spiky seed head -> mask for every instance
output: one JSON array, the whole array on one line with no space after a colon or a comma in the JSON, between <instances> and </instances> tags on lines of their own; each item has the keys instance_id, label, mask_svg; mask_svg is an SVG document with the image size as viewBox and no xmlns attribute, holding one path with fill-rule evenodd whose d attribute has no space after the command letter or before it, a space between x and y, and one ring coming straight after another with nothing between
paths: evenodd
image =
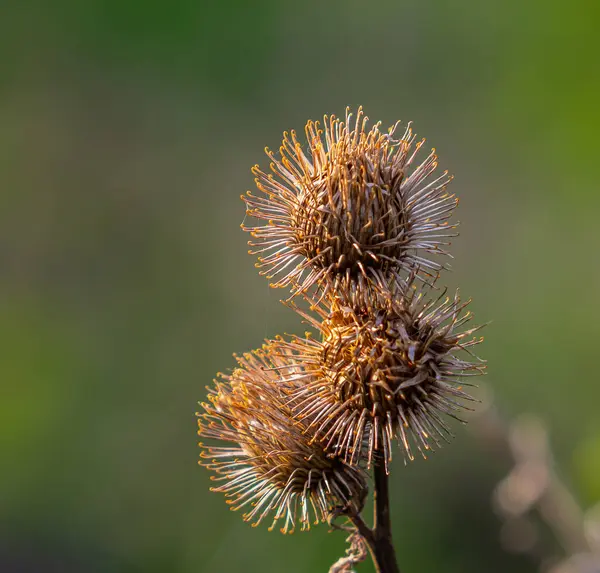
<instances>
[{"instance_id":1,"label":"spiky seed head","mask_svg":"<svg viewBox=\"0 0 600 573\"><path fill-rule=\"evenodd\" d=\"M478 328L460 329L471 317L470 312L462 312L469 302L461 303L458 293L453 297L442 295L432 299L424 295L424 286L418 287L413 278L403 284L398 293L380 294L369 302L364 299L349 301L333 293L323 297L314 308L317 318L294 307L320 331L321 339L308 338L293 338L287 345L305 369L305 384L293 392L298 411L309 419L308 427L330 452L341 457L349 464L359 463L364 458L369 466L375 455L384 457L386 465L392 458L392 440L397 439L403 447L406 457L412 460L414 446L425 456L425 451L439 446L452 435L440 413L456 418L471 398L463 389L462 377L481 374L484 368L481 361L468 350L483 339L472 336ZM469 361L457 355L462 351L471 355L473 360Z\"/></svg>"},{"instance_id":2,"label":"spiky seed head","mask_svg":"<svg viewBox=\"0 0 600 573\"><path fill-rule=\"evenodd\" d=\"M200 463L216 473L213 479L222 483L212 490L224 493L233 509L247 508L243 519L257 525L269 514L274 514L270 530L282 519L282 533L292 533L299 522L302 530L309 529L312 520L315 524L326 520L332 510L352 505L360 512L367 490L362 470L347 465L340 459L325 452L322 443L311 441L303 422L295 419L286 391L292 387L293 382L279 384L280 371L285 371L292 378L297 366L287 364L285 358L287 351L280 349L275 342L260 350L237 357L238 367L230 375L220 374L214 388L209 389L209 403L202 403L203 412L198 414L199 435L216 441L217 445L200 444L202 450Z\"/></svg>"},{"instance_id":3,"label":"spiky seed head","mask_svg":"<svg viewBox=\"0 0 600 573\"><path fill-rule=\"evenodd\" d=\"M266 149L270 161L270 174L255 166L253 171L260 194L243 196L249 216L266 221L263 226L241 226L254 236L249 253L259 255L257 265L268 278L280 277L271 285L277 287L292 286L293 292L305 291L315 284L330 286L340 277L365 280L370 283L387 283L389 276L417 269L423 275L434 276L443 267L429 254L448 254L444 249L454 227L447 222L458 200L445 189L451 179L446 172L434 177L438 162L434 149L419 165L415 159L425 140L417 141L409 124L400 137L395 137L398 123L386 132L380 131L380 122L367 130L367 118L360 107L355 120L347 109L345 121L325 115L323 125L309 120L305 128L308 147L306 154L294 131L284 134L279 156Z\"/></svg>"}]
</instances>

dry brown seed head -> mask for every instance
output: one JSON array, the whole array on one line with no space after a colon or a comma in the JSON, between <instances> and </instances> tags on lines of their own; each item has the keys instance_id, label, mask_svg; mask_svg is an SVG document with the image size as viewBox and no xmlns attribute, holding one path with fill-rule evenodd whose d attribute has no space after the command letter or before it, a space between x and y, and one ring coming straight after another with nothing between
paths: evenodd
<instances>
[{"instance_id":1,"label":"dry brown seed head","mask_svg":"<svg viewBox=\"0 0 600 573\"><path fill-rule=\"evenodd\" d=\"M347 110L345 121L325 116L322 129L318 122L309 121L305 128L308 147L306 155L293 131L284 135L279 157L267 150L271 173L264 172L257 165L253 170L260 195L244 195L248 215L266 221L262 226L243 226L257 239L248 243L254 248L249 252L260 255L258 265L269 278L281 276L272 286L281 287L291 285L295 292L308 290L313 284L330 285L339 277L358 278L379 284L385 284L391 276L417 269L422 275L433 276L443 267L428 254L447 254L444 249L454 227L447 223L458 200L445 189L451 179L446 172L435 178L431 177L438 165L434 150L420 165L414 166L416 154L425 141L417 141L409 125L399 139L394 138L397 124L384 133L380 131L380 123L367 130L367 119L359 109L355 120Z\"/></svg>"},{"instance_id":2,"label":"dry brown seed head","mask_svg":"<svg viewBox=\"0 0 600 573\"><path fill-rule=\"evenodd\" d=\"M440 444L440 439L446 440L451 434L439 414L447 414L453 417L464 408L463 402L472 398L462 390L462 377L481 374L483 367L480 360L468 361L458 356L459 351L470 353L469 348L482 340L471 335L479 328L460 329L471 317L457 295L453 298L443 296L428 300L412 280L406 283L394 294L376 296L368 303L353 304L333 294L327 295L314 308L318 319L300 311L321 333L321 340L295 338L287 345L305 367L306 384L294 391L298 409L310 418L308 426L329 450L352 464L365 459L370 466L375 455L381 455L389 462L392 454L391 442L396 438L400 441L408 458L413 459L412 446L423 452Z\"/></svg>"},{"instance_id":3,"label":"dry brown seed head","mask_svg":"<svg viewBox=\"0 0 600 573\"><path fill-rule=\"evenodd\" d=\"M282 533L292 532L298 522L302 529L310 529L311 520L316 523L326 521L330 512L337 507L352 505L359 510L367 490L361 469L350 467L337 457L327 454L320 442L312 442L302 421L295 419L288 392L294 383L291 376L298 366L288 364L285 359L287 352L275 342L261 350L237 358L239 367L229 375L222 375L208 395L210 403L201 404L204 412L199 415L199 435L226 445L202 445L202 464L217 473L214 479L223 483L213 491L224 492L233 509L248 508L243 518L257 526L268 514L274 514L271 529L279 520L283 520ZM280 384L280 371L285 371L290 378L288 384Z\"/></svg>"}]
</instances>

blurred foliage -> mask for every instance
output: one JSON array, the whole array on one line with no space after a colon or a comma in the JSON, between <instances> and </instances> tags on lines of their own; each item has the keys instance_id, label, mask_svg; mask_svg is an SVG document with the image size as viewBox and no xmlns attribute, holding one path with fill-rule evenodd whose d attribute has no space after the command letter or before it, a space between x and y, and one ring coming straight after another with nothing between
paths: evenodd
<instances>
[{"instance_id":1,"label":"blurred foliage","mask_svg":"<svg viewBox=\"0 0 600 573\"><path fill-rule=\"evenodd\" d=\"M209 490L208 474L196 466L195 406L215 372L232 366L231 352L255 348L264 338L299 326L255 271L239 227L244 211L238 195L253 185L249 167L264 160L263 146L277 147L282 130L302 127L305 120L361 104L374 121L414 120L416 131L438 149L443 166L455 173L462 225L451 282L461 286L481 321L493 320L483 352L498 403L509 415L532 410L547 421L562 473L586 506L600 501L600 425L595 343L600 333L598 187L594 164L600 120L599 4L591 2L432 2L226 2L89 0L85 2L3 2L0 20L0 357L1 371L0 438L4 458L0 475L0 569L8 571L112 572L323 571L344 551L344 536L320 529L290 538L249 527ZM491 511L490 493L509 468L472 435L458 427L456 442L424 462L394 468L393 484L395 536L401 563L407 571L533 571L531 562L503 553L498 540L500 523Z\"/></svg>"}]
</instances>

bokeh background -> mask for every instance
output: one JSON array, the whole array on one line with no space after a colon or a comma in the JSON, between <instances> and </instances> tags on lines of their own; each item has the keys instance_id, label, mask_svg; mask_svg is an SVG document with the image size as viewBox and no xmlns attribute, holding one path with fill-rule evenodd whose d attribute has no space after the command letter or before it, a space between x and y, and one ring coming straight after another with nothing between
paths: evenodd
<instances>
[{"instance_id":1,"label":"bokeh background","mask_svg":"<svg viewBox=\"0 0 600 573\"><path fill-rule=\"evenodd\" d=\"M264 145L277 148L283 129L302 129L305 121L362 104L370 118L386 125L411 120L456 178L451 187L462 199L456 216L462 223L448 285L460 287L481 322L491 321L480 354L490 362L486 381L506 419L533 412L547 425L558 472L584 509L600 502L600 388L598 370L600 259L598 162L600 122L600 4L584 0L523 2L319 1L88 0L84 2L6 1L0 13L0 572L179 573L323 572L345 549L344 536L321 527L288 537L249 527L209 489L209 473L198 467L194 412L215 372L232 367L231 353L258 347L266 336L303 330L295 315L278 303L284 293L270 289L254 268L240 224L245 214L239 195L254 186L250 166L265 162ZM392 480L394 534L402 570L470 573L539 571L536 559L507 551L501 540L503 520L493 509L493 489L512 468L512 461L488 443L475 422L442 451L406 467L396 460ZM542 533L547 551L559 557L566 551L550 533Z\"/></svg>"}]
</instances>

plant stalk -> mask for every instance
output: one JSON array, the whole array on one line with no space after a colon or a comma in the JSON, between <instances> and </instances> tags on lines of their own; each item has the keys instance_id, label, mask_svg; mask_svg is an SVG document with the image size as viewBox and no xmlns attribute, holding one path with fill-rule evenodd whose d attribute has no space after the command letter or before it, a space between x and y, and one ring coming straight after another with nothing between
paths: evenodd
<instances>
[{"instance_id":1,"label":"plant stalk","mask_svg":"<svg viewBox=\"0 0 600 573\"><path fill-rule=\"evenodd\" d=\"M372 529L368 527L359 514L349 516L356 529L364 539L368 547L377 573L400 573L392 540L389 500L389 491L388 476L383 461L377 461L374 467L374 525Z\"/></svg>"},{"instance_id":2,"label":"plant stalk","mask_svg":"<svg viewBox=\"0 0 600 573\"><path fill-rule=\"evenodd\" d=\"M400 573L392 540L392 536L389 499L389 477L383 460L377 460L374 467L374 525L373 529L374 545L372 553L375 566L377 573Z\"/></svg>"}]
</instances>

